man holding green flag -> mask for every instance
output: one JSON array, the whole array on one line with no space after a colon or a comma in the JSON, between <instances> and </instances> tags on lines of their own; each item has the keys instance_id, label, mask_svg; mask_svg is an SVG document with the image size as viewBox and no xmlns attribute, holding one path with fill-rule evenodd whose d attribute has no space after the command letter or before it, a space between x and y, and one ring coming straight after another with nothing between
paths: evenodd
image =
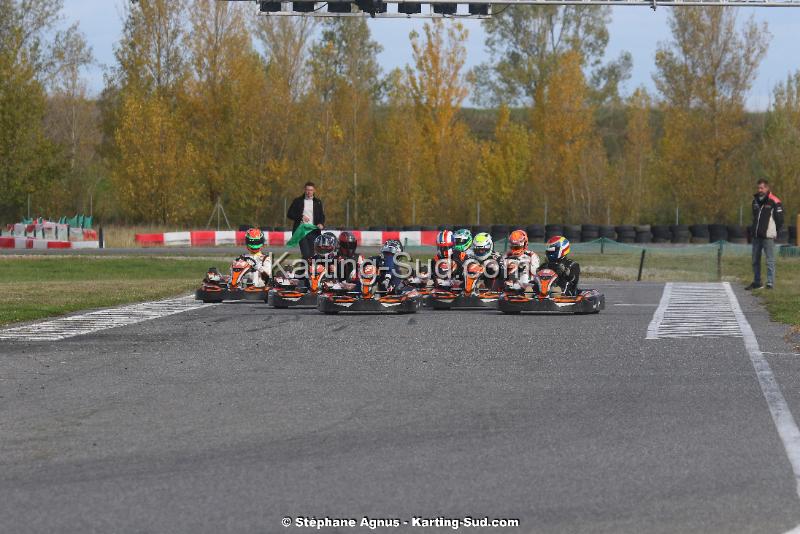
<instances>
[{"instance_id":1,"label":"man holding green flag","mask_svg":"<svg viewBox=\"0 0 800 534\"><path fill-rule=\"evenodd\" d=\"M304 194L294 199L287 212L287 218L293 221L293 234L286 246L294 246L299 244L302 257L307 260L313 255L313 247L314 241L324 227L325 217L322 202L315 195L315 183L307 182L304 188Z\"/></svg>"}]
</instances>

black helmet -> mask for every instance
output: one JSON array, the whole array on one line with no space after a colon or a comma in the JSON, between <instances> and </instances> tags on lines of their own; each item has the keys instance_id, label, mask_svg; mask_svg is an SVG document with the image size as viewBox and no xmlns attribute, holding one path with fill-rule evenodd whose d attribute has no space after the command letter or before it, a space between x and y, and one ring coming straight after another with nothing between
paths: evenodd
<instances>
[{"instance_id":1,"label":"black helmet","mask_svg":"<svg viewBox=\"0 0 800 534\"><path fill-rule=\"evenodd\" d=\"M381 253L386 253L394 255L398 254L403 252L403 247L400 241L392 239L386 241L383 245L381 249Z\"/></svg>"},{"instance_id":2,"label":"black helmet","mask_svg":"<svg viewBox=\"0 0 800 534\"><path fill-rule=\"evenodd\" d=\"M338 240L339 246L339 251L341 256L347 258L351 258L355 256L356 249L358 244L357 239L353 234L347 231L345 231L340 233Z\"/></svg>"},{"instance_id":3,"label":"black helmet","mask_svg":"<svg viewBox=\"0 0 800 534\"><path fill-rule=\"evenodd\" d=\"M333 254L336 250L337 244L337 240L334 234L330 232L324 232L315 239L314 246L315 255L328 255Z\"/></svg>"}]
</instances>

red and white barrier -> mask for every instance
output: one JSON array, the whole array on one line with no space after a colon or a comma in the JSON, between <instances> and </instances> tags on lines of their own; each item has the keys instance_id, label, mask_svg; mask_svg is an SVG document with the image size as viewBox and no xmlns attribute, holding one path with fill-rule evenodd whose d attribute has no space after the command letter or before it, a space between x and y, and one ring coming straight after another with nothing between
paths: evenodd
<instances>
[{"instance_id":1,"label":"red and white barrier","mask_svg":"<svg viewBox=\"0 0 800 534\"><path fill-rule=\"evenodd\" d=\"M99 248L99 241L59 241L26 237L0 237L0 248L11 249L95 249Z\"/></svg>"},{"instance_id":2,"label":"red and white barrier","mask_svg":"<svg viewBox=\"0 0 800 534\"><path fill-rule=\"evenodd\" d=\"M142 246L165 246L206 247L222 245L244 245L245 232L231 231L203 231L172 232L151 234L136 234L135 241ZM350 232L354 234L360 246L379 246L387 240L396 239L408 246L435 246L437 231L376 231L359 230ZM264 232L268 246L284 246L291 238L292 232L272 232ZM338 235L342 232L338 230L326 230Z\"/></svg>"}]
</instances>

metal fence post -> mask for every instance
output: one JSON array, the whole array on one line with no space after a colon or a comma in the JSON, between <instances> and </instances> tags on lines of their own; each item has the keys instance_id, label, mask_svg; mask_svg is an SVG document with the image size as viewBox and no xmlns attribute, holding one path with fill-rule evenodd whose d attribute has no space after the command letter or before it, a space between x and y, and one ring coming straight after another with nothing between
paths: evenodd
<instances>
[{"instance_id":1,"label":"metal fence post","mask_svg":"<svg viewBox=\"0 0 800 534\"><path fill-rule=\"evenodd\" d=\"M646 249L644 247L642 250L639 267L637 279L637 281L641 281L642 279L643 268L645 260Z\"/></svg>"}]
</instances>

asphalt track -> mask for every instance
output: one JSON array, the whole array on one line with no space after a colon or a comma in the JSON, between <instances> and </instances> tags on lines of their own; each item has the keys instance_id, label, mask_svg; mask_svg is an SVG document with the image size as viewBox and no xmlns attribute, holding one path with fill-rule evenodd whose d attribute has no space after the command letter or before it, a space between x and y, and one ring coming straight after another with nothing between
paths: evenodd
<instances>
[{"instance_id":1,"label":"asphalt track","mask_svg":"<svg viewBox=\"0 0 800 534\"><path fill-rule=\"evenodd\" d=\"M645 339L663 284L604 283L607 311L595 316L504 316L491 312L427 312L409 316L324 316L313 310L276 310L245 303L219 305L57 342L0 342L0 531L18 533L147 533L300 532L316 530L280 526L284 516L401 518L483 516L520 519L520 528L472 529L468 532L724 532L783 533L800 525L800 501L791 468L741 338ZM783 340L785 327L771 323L750 295L736 294L794 414L800 414L800 361ZM453 528L398 528L380 532L452 532ZM367 528L320 529L320 532L370 532Z\"/></svg>"}]
</instances>

